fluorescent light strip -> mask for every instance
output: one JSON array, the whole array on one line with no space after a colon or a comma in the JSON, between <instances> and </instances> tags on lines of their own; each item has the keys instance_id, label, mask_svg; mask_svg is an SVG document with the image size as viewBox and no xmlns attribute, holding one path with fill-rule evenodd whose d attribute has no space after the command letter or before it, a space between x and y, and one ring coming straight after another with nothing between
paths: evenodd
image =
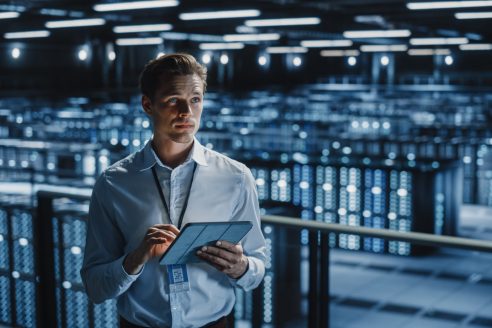
<instances>
[{"instance_id":1,"label":"fluorescent light strip","mask_svg":"<svg viewBox=\"0 0 492 328\"><path fill-rule=\"evenodd\" d=\"M366 52L398 52L407 51L408 46L401 44L397 45L362 45L360 48L361 51Z\"/></svg>"},{"instance_id":2,"label":"fluorescent light strip","mask_svg":"<svg viewBox=\"0 0 492 328\"><path fill-rule=\"evenodd\" d=\"M240 49L244 48L244 44L242 43L202 43L198 45L201 50L231 50Z\"/></svg>"},{"instance_id":3,"label":"fluorescent light strip","mask_svg":"<svg viewBox=\"0 0 492 328\"><path fill-rule=\"evenodd\" d=\"M115 43L119 46L129 46L148 45L155 45L162 44L163 40L162 38L158 37L155 37L151 38L127 38L117 39Z\"/></svg>"},{"instance_id":4,"label":"fluorescent light strip","mask_svg":"<svg viewBox=\"0 0 492 328\"><path fill-rule=\"evenodd\" d=\"M46 30L36 30L38 31L33 31L13 32L5 33L3 38L10 39L15 39L34 38L41 38L48 37L50 36L50 32Z\"/></svg>"},{"instance_id":5,"label":"fluorescent light strip","mask_svg":"<svg viewBox=\"0 0 492 328\"><path fill-rule=\"evenodd\" d=\"M246 26L255 27L278 26L284 26L307 25L315 25L320 24L321 20L317 17L305 17L303 18L295 18L273 19L251 20L246 20L245 23Z\"/></svg>"},{"instance_id":6,"label":"fluorescent light strip","mask_svg":"<svg viewBox=\"0 0 492 328\"><path fill-rule=\"evenodd\" d=\"M305 53L309 50L307 48L301 47L267 47L266 50L267 53L273 54L292 53Z\"/></svg>"},{"instance_id":7,"label":"fluorescent light strip","mask_svg":"<svg viewBox=\"0 0 492 328\"><path fill-rule=\"evenodd\" d=\"M223 39L228 42L247 41L274 41L280 39L280 34L276 33L266 33L262 34L232 34L224 35Z\"/></svg>"},{"instance_id":8,"label":"fluorescent light strip","mask_svg":"<svg viewBox=\"0 0 492 328\"><path fill-rule=\"evenodd\" d=\"M419 45L456 45L469 43L467 38L460 37L462 38L458 37L456 38L411 38L410 40L410 44L418 46Z\"/></svg>"},{"instance_id":9,"label":"fluorescent light strip","mask_svg":"<svg viewBox=\"0 0 492 328\"><path fill-rule=\"evenodd\" d=\"M423 56L442 55L448 55L451 53L449 49L409 49L408 52L409 55L414 56Z\"/></svg>"},{"instance_id":10,"label":"fluorescent light strip","mask_svg":"<svg viewBox=\"0 0 492 328\"><path fill-rule=\"evenodd\" d=\"M464 45L459 45L460 50L466 51L483 50L492 50L492 44L462 44Z\"/></svg>"},{"instance_id":11,"label":"fluorescent light strip","mask_svg":"<svg viewBox=\"0 0 492 328\"><path fill-rule=\"evenodd\" d=\"M348 47L352 46L353 42L350 40L302 40L300 43L302 47L310 48L311 47L315 48L318 47Z\"/></svg>"},{"instance_id":12,"label":"fluorescent light strip","mask_svg":"<svg viewBox=\"0 0 492 328\"><path fill-rule=\"evenodd\" d=\"M50 21L46 22L45 26L48 28L70 28L74 27L93 26L98 26L103 25L105 24L105 20L100 18L96 18L92 19L82 19L72 20L54 21Z\"/></svg>"},{"instance_id":13,"label":"fluorescent light strip","mask_svg":"<svg viewBox=\"0 0 492 328\"><path fill-rule=\"evenodd\" d=\"M20 16L20 13L16 12L0 12L0 19L5 19L16 18Z\"/></svg>"},{"instance_id":14,"label":"fluorescent light strip","mask_svg":"<svg viewBox=\"0 0 492 328\"><path fill-rule=\"evenodd\" d=\"M145 9L154 8L171 7L178 6L180 1L170 0L155 0L153 1L140 1L128 2L116 3L100 4L94 5L93 9L96 11L101 12L113 11L132 10Z\"/></svg>"},{"instance_id":15,"label":"fluorescent light strip","mask_svg":"<svg viewBox=\"0 0 492 328\"><path fill-rule=\"evenodd\" d=\"M409 37L412 33L408 30L404 29L402 30L372 30L350 31L343 32L343 36L347 38L388 38Z\"/></svg>"},{"instance_id":16,"label":"fluorescent light strip","mask_svg":"<svg viewBox=\"0 0 492 328\"><path fill-rule=\"evenodd\" d=\"M182 20L195 20L218 19L238 18L247 17L255 17L260 16L261 12L259 10L252 9L248 10L241 10L219 11L207 12L187 13L183 13L178 16Z\"/></svg>"},{"instance_id":17,"label":"fluorescent light strip","mask_svg":"<svg viewBox=\"0 0 492 328\"><path fill-rule=\"evenodd\" d=\"M439 9L461 8L482 7L492 6L492 0L486 0L482 1L450 1L428 2L411 2L407 3L407 8L413 10Z\"/></svg>"},{"instance_id":18,"label":"fluorescent light strip","mask_svg":"<svg viewBox=\"0 0 492 328\"><path fill-rule=\"evenodd\" d=\"M455 18L458 19L464 20L465 19L487 19L492 18L492 12L463 12L461 13L455 13Z\"/></svg>"},{"instance_id":19,"label":"fluorescent light strip","mask_svg":"<svg viewBox=\"0 0 492 328\"><path fill-rule=\"evenodd\" d=\"M172 29L172 25L168 24L149 24L147 25L135 25L119 26L115 26L113 29L114 33L124 33L145 32L166 31L168 31Z\"/></svg>"},{"instance_id":20,"label":"fluorescent light strip","mask_svg":"<svg viewBox=\"0 0 492 328\"><path fill-rule=\"evenodd\" d=\"M321 56L326 57L338 57L353 56L357 56L361 53L357 50L322 50L320 53Z\"/></svg>"}]
</instances>

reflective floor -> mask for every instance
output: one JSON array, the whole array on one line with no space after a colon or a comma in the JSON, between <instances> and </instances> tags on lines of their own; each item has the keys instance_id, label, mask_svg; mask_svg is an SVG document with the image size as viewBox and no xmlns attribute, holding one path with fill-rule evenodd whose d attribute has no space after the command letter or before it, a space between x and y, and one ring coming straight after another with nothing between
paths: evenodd
<instances>
[{"instance_id":1,"label":"reflective floor","mask_svg":"<svg viewBox=\"0 0 492 328\"><path fill-rule=\"evenodd\" d=\"M338 250L332 251L330 283L332 301L330 311L332 328L379 327L492 327L492 254L448 249L430 256L408 258ZM492 208L464 206L460 229L460 236L492 240Z\"/></svg>"}]
</instances>

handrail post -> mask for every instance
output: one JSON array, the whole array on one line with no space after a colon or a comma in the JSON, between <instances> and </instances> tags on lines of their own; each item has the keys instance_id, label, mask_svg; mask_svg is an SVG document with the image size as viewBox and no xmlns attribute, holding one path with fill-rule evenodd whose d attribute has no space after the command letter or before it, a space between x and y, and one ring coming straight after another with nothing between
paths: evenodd
<instances>
[{"instance_id":1,"label":"handrail post","mask_svg":"<svg viewBox=\"0 0 492 328\"><path fill-rule=\"evenodd\" d=\"M318 327L328 328L330 323L330 299L329 276L329 266L330 262L329 256L330 254L328 232L321 232L320 245L320 326Z\"/></svg>"},{"instance_id":2,"label":"handrail post","mask_svg":"<svg viewBox=\"0 0 492 328\"><path fill-rule=\"evenodd\" d=\"M54 265L54 259L53 244L54 246L52 219L53 217L53 198L42 193L37 193L37 200L38 204L37 209L37 214L34 220L35 256L35 260L36 272L38 280L36 297L37 297L37 321L39 327L57 327L56 312L55 278Z\"/></svg>"},{"instance_id":3,"label":"handrail post","mask_svg":"<svg viewBox=\"0 0 492 328\"><path fill-rule=\"evenodd\" d=\"M319 287L319 250L318 241L319 235L318 231L309 231L309 281L308 304L308 327L320 327L320 315L319 311L320 307L319 297L320 293Z\"/></svg>"}]
</instances>

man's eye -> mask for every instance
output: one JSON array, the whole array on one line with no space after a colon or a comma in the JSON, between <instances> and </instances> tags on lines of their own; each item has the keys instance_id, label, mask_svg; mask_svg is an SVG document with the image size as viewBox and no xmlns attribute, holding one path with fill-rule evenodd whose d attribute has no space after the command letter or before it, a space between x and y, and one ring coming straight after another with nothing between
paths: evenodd
<instances>
[{"instance_id":1,"label":"man's eye","mask_svg":"<svg viewBox=\"0 0 492 328\"><path fill-rule=\"evenodd\" d=\"M168 103L172 104L176 104L178 102L177 98L170 98L168 101Z\"/></svg>"},{"instance_id":2,"label":"man's eye","mask_svg":"<svg viewBox=\"0 0 492 328\"><path fill-rule=\"evenodd\" d=\"M194 97L193 99L192 97L192 103L197 103L201 101L202 100L198 97Z\"/></svg>"}]
</instances>

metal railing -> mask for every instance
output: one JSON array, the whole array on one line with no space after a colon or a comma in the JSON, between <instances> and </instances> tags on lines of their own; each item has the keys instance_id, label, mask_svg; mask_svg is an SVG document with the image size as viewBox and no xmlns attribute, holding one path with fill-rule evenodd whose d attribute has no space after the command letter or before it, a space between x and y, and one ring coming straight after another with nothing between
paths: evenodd
<instances>
[{"instance_id":1,"label":"metal railing","mask_svg":"<svg viewBox=\"0 0 492 328\"><path fill-rule=\"evenodd\" d=\"M352 226L314 221L301 220L296 218L266 215L262 217L262 223L292 227L309 230L309 279L308 308L308 327L329 327L329 256L329 233L343 233L368 237L374 237L389 240L395 240L437 247L448 247L471 250L486 252L492 252L492 242L488 241L457 237L430 234L415 232L399 232L386 229L380 229Z\"/></svg>"},{"instance_id":2,"label":"metal railing","mask_svg":"<svg viewBox=\"0 0 492 328\"><path fill-rule=\"evenodd\" d=\"M309 239L308 245L309 251L309 280L308 303L308 321L309 327L328 327L330 315L329 310L329 260L330 256L329 239L329 233L340 233L379 238L387 240L395 240L436 247L448 247L486 252L492 252L492 242L488 241L413 232L401 232L383 229L377 229L303 220L296 218L266 215L262 219L262 223L272 225L302 230L307 228ZM75 192L61 192L41 190L37 192L37 203L35 225L36 269L39 281L37 294L38 304L38 316L37 320L39 327L65 327L66 325L57 322L58 312L55 292L56 288L53 243L53 230L54 200L62 198L76 199L82 201L90 200L87 193ZM258 314L258 309L254 312Z\"/></svg>"}]
</instances>

